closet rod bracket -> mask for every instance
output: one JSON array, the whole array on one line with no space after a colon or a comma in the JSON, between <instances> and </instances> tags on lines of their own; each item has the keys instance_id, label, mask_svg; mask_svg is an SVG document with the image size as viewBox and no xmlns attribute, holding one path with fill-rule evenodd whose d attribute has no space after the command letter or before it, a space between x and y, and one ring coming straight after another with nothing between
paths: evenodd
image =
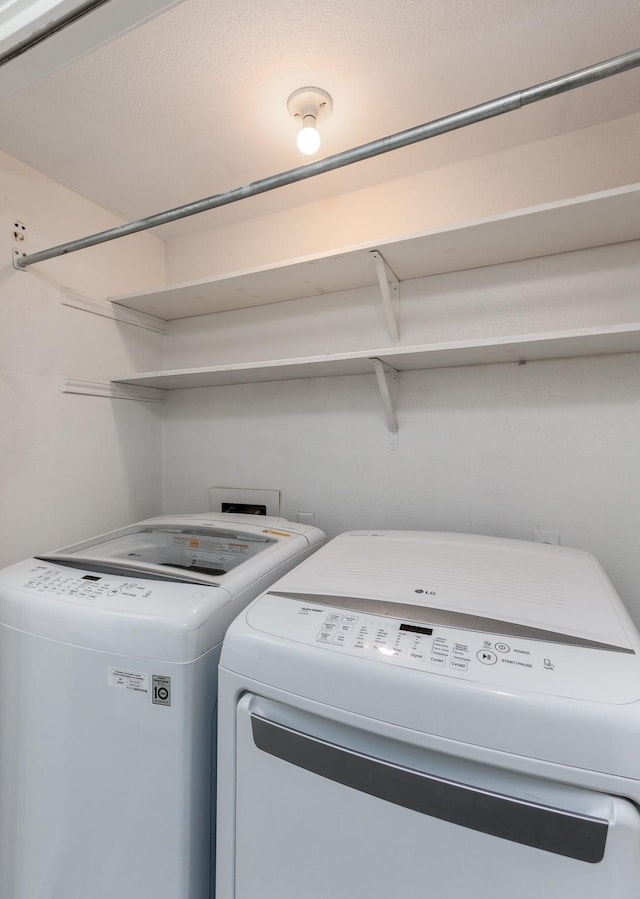
<instances>
[{"instance_id":1,"label":"closet rod bracket","mask_svg":"<svg viewBox=\"0 0 640 899\"><path fill-rule=\"evenodd\" d=\"M371 358L375 373L388 429L390 434L390 449L397 449L398 445L397 407L399 374L397 370L378 358Z\"/></svg>"},{"instance_id":2,"label":"closet rod bracket","mask_svg":"<svg viewBox=\"0 0 640 899\"><path fill-rule=\"evenodd\" d=\"M24 251L14 248L12 252L12 265L15 270L23 272L28 270L18 262L27 255Z\"/></svg>"},{"instance_id":3,"label":"closet rod bracket","mask_svg":"<svg viewBox=\"0 0 640 899\"><path fill-rule=\"evenodd\" d=\"M378 250L371 250L370 254L374 261L382 298L387 329L393 344L398 345L400 340L399 327L399 290L400 282L382 255Z\"/></svg>"},{"instance_id":4,"label":"closet rod bracket","mask_svg":"<svg viewBox=\"0 0 640 899\"><path fill-rule=\"evenodd\" d=\"M12 264L14 268L19 271L25 271L24 266L20 264L22 259L26 257L27 254L25 249L27 233L27 227L25 223L16 219L12 224L11 233L13 246L12 255Z\"/></svg>"}]
</instances>

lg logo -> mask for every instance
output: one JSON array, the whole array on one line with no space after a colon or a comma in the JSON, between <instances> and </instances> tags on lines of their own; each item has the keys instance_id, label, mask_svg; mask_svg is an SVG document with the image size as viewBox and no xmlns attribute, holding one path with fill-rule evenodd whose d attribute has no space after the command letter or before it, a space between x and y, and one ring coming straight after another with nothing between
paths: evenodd
<instances>
[{"instance_id":1,"label":"lg logo","mask_svg":"<svg viewBox=\"0 0 640 899\"><path fill-rule=\"evenodd\" d=\"M431 596L435 596L436 595L436 591L418 588L414 592L418 594L423 594Z\"/></svg>"}]
</instances>

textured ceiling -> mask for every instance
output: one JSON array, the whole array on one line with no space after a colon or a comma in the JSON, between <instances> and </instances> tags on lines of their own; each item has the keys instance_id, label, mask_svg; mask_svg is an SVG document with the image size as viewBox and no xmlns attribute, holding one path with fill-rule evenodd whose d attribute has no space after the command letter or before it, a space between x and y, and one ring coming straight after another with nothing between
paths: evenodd
<instances>
[{"instance_id":1,"label":"textured ceiling","mask_svg":"<svg viewBox=\"0 0 640 899\"><path fill-rule=\"evenodd\" d=\"M373 0L325 0L315 4L280 0L184 0L177 7L0 102L0 148L129 221L304 164L294 145L296 128L286 109L287 96L298 87L313 83L332 93L335 111L322 125L322 155L328 155L636 48L640 43L640 3L636 0ZM494 120L163 228L159 233L165 237L287 208L511 146L640 112L640 71L636 70Z\"/></svg>"}]
</instances>

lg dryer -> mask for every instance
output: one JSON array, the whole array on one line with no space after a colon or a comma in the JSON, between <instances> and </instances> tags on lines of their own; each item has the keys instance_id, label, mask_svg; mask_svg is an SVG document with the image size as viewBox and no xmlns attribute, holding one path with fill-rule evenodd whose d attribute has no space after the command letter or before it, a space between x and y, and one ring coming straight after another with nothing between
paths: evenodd
<instances>
[{"instance_id":1,"label":"lg dryer","mask_svg":"<svg viewBox=\"0 0 640 899\"><path fill-rule=\"evenodd\" d=\"M640 893L640 637L603 571L589 553L558 547L483 537L411 532L351 532L332 541L250 605L228 630L221 657L218 814L228 825L218 833L217 899L345 899L432 896L442 899L534 899L573 896L583 899L636 899Z\"/></svg>"},{"instance_id":2,"label":"lg dryer","mask_svg":"<svg viewBox=\"0 0 640 899\"><path fill-rule=\"evenodd\" d=\"M218 658L225 629L246 603L315 549L325 537L319 530L274 518L207 514L156 518L12 566L0 572L0 896L4 899L210 899L212 824L215 807L212 775Z\"/></svg>"}]
</instances>

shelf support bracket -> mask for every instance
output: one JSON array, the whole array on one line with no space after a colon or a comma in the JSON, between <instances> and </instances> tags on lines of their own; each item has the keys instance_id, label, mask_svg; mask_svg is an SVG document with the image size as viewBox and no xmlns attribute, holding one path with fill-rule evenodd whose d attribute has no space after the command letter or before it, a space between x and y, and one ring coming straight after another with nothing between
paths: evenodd
<instances>
[{"instance_id":1,"label":"shelf support bracket","mask_svg":"<svg viewBox=\"0 0 640 899\"><path fill-rule=\"evenodd\" d=\"M399 327L399 288L400 282L382 255L378 250L374 250L369 252L374 261L382 298L387 329L393 344L398 345L400 340Z\"/></svg>"},{"instance_id":2,"label":"shelf support bracket","mask_svg":"<svg viewBox=\"0 0 640 899\"><path fill-rule=\"evenodd\" d=\"M398 371L380 359L371 358L373 364L387 425L390 435L390 449L397 449L398 445L397 407L398 393L398 382L399 378Z\"/></svg>"},{"instance_id":3,"label":"shelf support bracket","mask_svg":"<svg viewBox=\"0 0 640 899\"><path fill-rule=\"evenodd\" d=\"M165 390L156 388L141 387L136 385L120 384L109 382L98 382L66 378L61 388L63 393L74 394L153 403L163 403L165 399Z\"/></svg>"}]
</instances>

